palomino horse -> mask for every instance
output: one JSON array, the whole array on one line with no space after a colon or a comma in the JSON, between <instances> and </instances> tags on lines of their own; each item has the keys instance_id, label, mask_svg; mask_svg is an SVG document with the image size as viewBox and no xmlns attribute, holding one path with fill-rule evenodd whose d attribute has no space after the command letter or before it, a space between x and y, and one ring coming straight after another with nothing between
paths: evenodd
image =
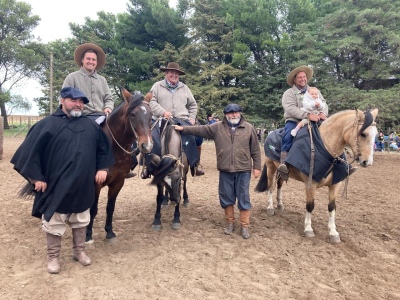
<instances>
[{"instance_id":1,"label":"palomino horse","mask_svg":"<svg viewBox=\"0 0 400 300\"><path fill-rule=\"evenodd\" d=\"M111 167L104 183L96 186L96 199L93 206L90 210L91 220L87 228L86 238L86 242L92 242L92 237L93 223L98 211L98 203L100 192L103 187L108 186L108 200L106 210L107 215L105 225L106 239L110 240L116 237L112 224L116 200L118 195L124 184L126 174L129 172L132 161L132 155L136 155L139 151L142 153L150 153L153 146L151 135L151 122L152 114L148 102L150 100L146 94L146 98L141 94L137 94L131 95L127 90L123 89L122 93L124 101L116 107L101 125L104 131L110 139L115 159L115 164ZM134 141L137 141L137 149L131 150L132 145Z\"/></svg>"},{"instance_id":2,"label":"palomino horse","mask_svg":"<svg viewBox=\"0 0 400 300\"><path fill-rule=\"evenodd\" d=\"M364 112L356 110L348 110L336 113L327 119L320 125L319 130L323 145L332 157L341 162L346 162L340 157L345 149L346 145L351 148L355 160L363 167L367 167L373 163L374 143L377 132L375 123L375 119L378 113L378 109ZM312 212L314 208L315 194L317 188L327 186L329 190L329 202L328 206L329 216L328 224L329 234L331 242L336 243L340 243L340 236L336 229L335 219L336 199L343 180L333 184L333 172L331 172L319 182L313 180L307 175L290 165L289 177L305 183L306 200L305 237L314 237L314 233L311 223ZM275 175L279 162L266 156L264 167L260 178L255 190L257 192L267 192L268 201L267 214L274 215L274 209L272 193L274 185ZM277 175L277 210L283 210L282 193L282 189L283 180ZM269 142L267 137L266 144Z\"/></svg>"},{"instance_id":3,"label":"palomino horse","mask_svg":"<svg viewBox=\"0 0 400 300\"><path fill-rule=\"evenodd\" d=\"M189 164L186 156L182 149L182 139L181 134L172 126L169 125L161 127L163 128L161 135L161 158L155 154L151 154L151 162L148 168L153 177L151 184L157 185L157 196L156 200L157 204L155 216L152 226L152 230L161 230L161 211L162 205L168 204L168 194L171 202L176 204L175 205L174 217L171 225L173 229L180 229L180 205L182 185L183 182L183 190L184 206L187 206L189 202L187 191L187 176L189 168ZM166 192L164 196L164 186L166 188Z\"/></svg>"}]
</instances>

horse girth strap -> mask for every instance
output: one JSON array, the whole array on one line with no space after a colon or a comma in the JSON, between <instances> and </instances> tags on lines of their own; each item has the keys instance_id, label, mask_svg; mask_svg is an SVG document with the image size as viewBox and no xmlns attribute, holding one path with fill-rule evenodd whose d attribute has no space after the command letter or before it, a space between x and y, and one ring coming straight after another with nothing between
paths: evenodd
<instances>
[{"instance_id":1,"label":"horse girth strap","mask_svg":"<svg viewBox=\"0 0 400 300\"><path fill-rule=\"evenodd\" d=\"M308 121L308 127L310 139L311 152L310 159L310 166L309 177L307 183L307 189L310 189L311 187L313 172L314 168L315 154L315 146L313 140L312 130L312 126L309 120Z\"/></svg>"}]
</instances>

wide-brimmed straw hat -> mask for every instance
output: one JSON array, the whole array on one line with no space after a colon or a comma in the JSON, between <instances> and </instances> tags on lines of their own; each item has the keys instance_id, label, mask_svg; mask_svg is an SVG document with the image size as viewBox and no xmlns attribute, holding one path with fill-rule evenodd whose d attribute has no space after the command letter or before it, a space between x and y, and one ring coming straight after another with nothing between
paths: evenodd
<instances>
[{"instance_id":1,"label":"wide-brimmed straw hat","mask_svg":"<svg viewBox=\"0 0 400 300\"><path fill-rule=\"evenodd\" d=\"M164 71L173 70L178 71L180 75L185 75L185 72L181 70L180 69L179 64L174 62L169 62L171 63L168 63L167 67L161 67L160 70L166 72Z\"/></svg>"},{"instance_id":2,"label":"wide-brimmed straw hat","mask_svg":"<svg viewBox=\"0 0 400 300\"><path fill-rule=\"evenodd\" d=\"M80 67L82 66L82 62L83 54L88 50L92 50L96 53L97 57L97 63L96 70L99 70L103 68L105 64L106 60L106 56L102 48L95 44L91 43L86 43L79 46L75 49L74 55L74 59L77 65Z\"/></svg>"},{"instance_id":3,"label":"wide-brimmed straw hat","mask_svg":"<svg viewBox=\"0 0 400 300\"><path fill-rule=\"evenodd\" d=\"M313 74L313 70L309 67L304 65L302 66L300 66L292 70L287 77L287 82L289 86L293 86L294 84L294 79L296 75L300 72L305 72L307 77L307 81L308 81L312 78Z\"/></svg>"}]
</instances>

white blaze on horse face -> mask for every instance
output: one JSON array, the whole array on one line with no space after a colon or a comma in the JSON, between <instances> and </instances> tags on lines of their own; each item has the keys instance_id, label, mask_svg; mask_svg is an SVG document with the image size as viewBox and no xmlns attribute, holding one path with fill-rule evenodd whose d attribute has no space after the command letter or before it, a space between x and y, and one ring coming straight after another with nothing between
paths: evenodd
<instances>
[{"instance_id":1,"label":"white blaze on horse face","mask_svg":"<svg viewBox=\"0 0 400 300\"><path fill-rule=\"evenodd\" d=\"M140 108L146 116L147 113L147 110L144 106L140 106Z\"/></svg>"},{"instance_id":2,"label":"white blaze on horse face","mask_svg":"<svg viewBox=\"0 0 400 300\"><path fill-rule=\"evenodd\" d=\"M375 142L375 137L377 136L378 132L376 127L374 125L369 132L370 146L370 154L368 160L368 165L372 165L373 163L374 146Z\"/></svg>"}]
</instances>

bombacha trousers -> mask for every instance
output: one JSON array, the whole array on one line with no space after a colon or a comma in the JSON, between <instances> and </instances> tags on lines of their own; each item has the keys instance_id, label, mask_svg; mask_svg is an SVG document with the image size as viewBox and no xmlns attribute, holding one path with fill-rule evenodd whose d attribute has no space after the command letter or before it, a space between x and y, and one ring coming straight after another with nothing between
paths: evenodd
<instances>
[{"instance_id":1,"label":"bombacha trousers","mask_svg":"<svg viewBox=\"0 0 400 300\"><path fill-rule=\"evenodd\" d=\"M226 207L231 205L235 205L237 198L238 202L238 206L239 210L248 210L252 208L250 201L249 188L251 176L251 172L236 172L232 173L228 172L220 172L219 177L219 194L220 204L222 208L226 208Z\"/></svg>"},{"instance_id":2,"label":"bombacha trousers","mask_svg":"<svg viewBox=\"0 0 400 300\"><path fill-rule=\"evenodd\" d=\"M62 214L55 212L49 222L45 221L44 216L42 216L42 229L47 233L58 236L62 236L65 232L68 224L71 228L80 228L85 227L89 224L90 220L90 208L85 211L80 213Z\"/></svg>"}]
</instances>

